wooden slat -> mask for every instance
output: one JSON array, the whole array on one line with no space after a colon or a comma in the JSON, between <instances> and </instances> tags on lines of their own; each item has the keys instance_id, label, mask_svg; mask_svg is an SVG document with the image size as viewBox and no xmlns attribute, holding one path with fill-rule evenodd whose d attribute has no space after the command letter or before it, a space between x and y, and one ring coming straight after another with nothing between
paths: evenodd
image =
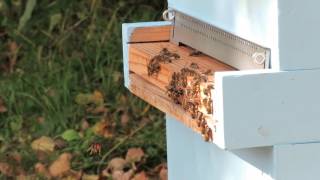
<instances>
[{"instance_id":1,"label":"wooden slat","mask_svg":"<svg viewBox=\"0 0 320 180\"><path fill-rule=\"evenodd\" d=\"M182 68L190 68L191 64L195 63L199 66L198 72L203 73L209 70L214 73L220 71L230 71L235 69L215 59L205 55L193 56L189 55L194 51L187 47L178 46L169 42L153 42L151 43L135 43L129 45L129 57L130 83L129 87L131 92L149 103L160 110L171 115L180 121L188 127L201 134L201 130L198 126L198 121L192 118L190 114L184 110L181 106L174 103L168 96L166 88L170 82L174 72L180 72ZM177 60L174 60L170 63L161 63L161 69L156 76L148 76L148 65L152 58L158 55L165 48L171 52L177 54L181 57ZM207 118L207 122L215 122L212 120L208 120L213 118L213 115L205 114ZM207 76L210 78L210 82L214 83L214 75L212 76Z\"/></svg>"},{"instance_id":2,"label":"wooden slat","mask_svg":"<svg viewBox=\"0 0 320 180\"><path fill-rule=\"evenodd\" d=\"M133 32L130 38L130 43L149 42L150 42L169 41L170 39L171 30L172 26L162 26L158 27L150 27L136 28Z\"/></svg>"},{"instance_id":3,"label":"wooden slat","mask_svg":"<svg viewBox=\"0 0 320 180\"><path fill-rule=\"evenodd\" d=\"M184 111L182 107L173 103L172 102L166 94L164 90L161 89L137 75L138 74L131 73L130 76L130 81L132 82L130 85L130 91L137 96L141 98L153 106L164 112L168 113L172 116L180 121L188 127L192 129L196 132L200 133L200 129L198 128L196 120L192 119L192 118L189 114Z\"/></svg>"},{"instance_id":4,"label":"wooden slat","mask_svg":"<svg viewBox=\"0 0 320 180\"><path fill-rule=\"evenodd\" d=\"M160 89L165 90L171 79L173 73L178 72L185 67L189 67L192 63L196 63L199 67L199 72L206 72L207 70L211 70L213 72L236 70L232 67L224 64L217 60L212 58L205 55L201 55L196 57L189 55L192 51L190 48L177 46L169 42L163 42L161 43L139 43L130 45L129 50L129 70L139 75L143 78L152 83L158 86ZM161 70L157 76L148 76L148 71L147 67L149 62L154 56L158 55L163 48L167 48L169 51L177 53L180 55L180 59L167 64L161 64Z\"/></svg>"}]
</instances>

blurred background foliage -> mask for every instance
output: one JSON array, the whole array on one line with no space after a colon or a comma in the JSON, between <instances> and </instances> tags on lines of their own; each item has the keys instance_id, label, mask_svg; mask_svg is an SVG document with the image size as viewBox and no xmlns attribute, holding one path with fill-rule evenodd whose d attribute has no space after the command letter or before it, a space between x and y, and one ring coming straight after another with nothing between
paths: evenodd
<instances>
[{"instance_id":1,"label":"blurred background foliage","mask_svg":"<svg viewBox=\"0 0 320 180\"><path fill-rule=\"evenodd\" d=\"M128 168L137 172L145 171L150 177L156 166L166 162L165 126L162 114L128 92L123 86L122 59L121 24L127 22L147 21L160 20L161 14L166 7L166 1L160 0L0 0L0 177L6 178L21 174L27 176L38 177L35 164L40 163L48 168L64 153L72 154L70 169L77 172L100 175L110 161L116 157L124 157L130 148L142 148L144 160ZM31 146L39 137L47 137L54 142L54 148L48 153ZM89 153L93 144L101 144L100 153Z\"/></svg>"}]
</instances>

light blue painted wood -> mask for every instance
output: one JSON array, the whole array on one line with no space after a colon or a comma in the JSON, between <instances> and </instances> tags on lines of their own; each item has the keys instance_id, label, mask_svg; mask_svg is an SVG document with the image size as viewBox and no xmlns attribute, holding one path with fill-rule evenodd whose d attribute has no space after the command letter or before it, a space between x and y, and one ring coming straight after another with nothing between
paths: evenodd
<instances>
[{"instance_id":1,"label":"light blue painted wood","mask_svg":"<svg viewBox=\"0 0 320 180\"><path fill-rule=\"evenodd\" d=\"M218 95L216 101L216 116L219 121L217 131L217 138L221 142L217 142L222 148L232 149L282 144L301 143L320 141L320 115L319 111L320 103L320 86L315 79L320 76L320 70L288 71L267 71L263 70L261 71L218 72L215 76L215 90Z\"/></svg>"},{"instance_id":2,"label":"light blue painted wood","mask_svg":"<svg viewBox=\"0 0 320 180\"><path fill-rule=\"evenodd\" d=\"M130 81L129 76L129 58L128 43L130 39L132 33L135 28L142 27L153 27L170 25L172 23L170 22L163 21L160 21L156 22L151 22L133 23L124 23L122 26L122 34L123 52L123 68L125 84L126 87L129 88Z\"/></svg>"},{"instance_id":3,"label":"light blue painted wood","mask_svg":"<svg viewBox=\"0 0 320 180\"><path fill-rule=\"evenodd\" d=\"M273 162L273 152L272 147L246 149L233 151L233 152L222 150L213 144L204 142L201 136L195 133L191 130L187 128L177 120L167 115L167 148L168 156L169 178L171 180L272 180Z\"/></svg>"},{"instance_id":4,"label":"light blue painted wood","mask_svg":"<svg viewBox=\"0 0 320 180\"><path fill-rule=\"evenodd\" d=\"M274 146L274 158L275 162L274 167L274 173L277 180L315 180L319 179L320 173L320 168L319 164L320 160L320 143L311 143L307 144L284 145Z\"/></svg>"},{"instance_id":5,"label":"light blue painted wood","mask_svg":"<svg viewBox=\"0 0 320 180\"><path fill-rule=\"evenodd\" d=\"M288 70L311 69L320 68L319 48L320 38L320 13L319 9L320 5L320 0L309 0L305 1L297 0L279 0L279 44L280 58L281 60L280 65L283 70Z\"/></svg>"}]
</instances>

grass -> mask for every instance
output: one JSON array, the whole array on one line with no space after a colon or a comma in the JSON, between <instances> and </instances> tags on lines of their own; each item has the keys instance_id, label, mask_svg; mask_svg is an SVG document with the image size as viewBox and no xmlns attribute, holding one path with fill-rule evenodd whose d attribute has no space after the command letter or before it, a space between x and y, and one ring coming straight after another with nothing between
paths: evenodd
<instances>
[{"instance_id":1,"label":"grass","mask_svg":"<svg viewBox=\"0 0 320 180\"><path fill-rule=\"evenodd\" d=\"M42 136L56 138L69 129L81 132L81 124L84 118L91 128L102 119L107 119L115 124L115 129L112 133L113 138L102 138L93 133L85 131L83 137L77 140L69 142L67 147L57 150L46 159L45 163L49 163L63 152L73 153L72 168L76 170L83 170L88 173L97 173L99 166L105 166L109 160L115 157L124 155L129 147L140 147L146 152L147 160L142 169L148 170L166 160L165 127L162 114L149 106L129 93L123 86L121 32L121 23L128 22L158 20L162 11L166 6L164 1L152 0L49 0L2 0L0 4L0 96L3 101L7 111L0 114L0 159L6 159L9 152L18 152L22 157L21 166L27 173L34 173L33 165L39 161L36 154L31 148L31 141ZM75 98L81 94L92 94L95 90L103 93L104 107L108 110L103 114L88 113L88 109L91 105L83 105L76 103ZM103 144L101 156L92 157L86 152L90 143L97 141ZM120 120L124 113L129 116L129 125L123 125ZM34 8L29 8L33 4L28 1L34 1ZM102 157L106 159L101 162ZM132 134L136 129L137 133Z\"/></svg>"}]
</instances>

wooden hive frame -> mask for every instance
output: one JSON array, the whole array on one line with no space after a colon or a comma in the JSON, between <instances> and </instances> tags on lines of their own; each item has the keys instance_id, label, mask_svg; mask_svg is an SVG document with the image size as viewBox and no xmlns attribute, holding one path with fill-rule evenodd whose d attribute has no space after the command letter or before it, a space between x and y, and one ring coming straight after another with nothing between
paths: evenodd
<instances>
[{"instance_id":1,"label":"wooden hive frame","mask_svg":"<svg viewBox=\"0 0 320 180\"><path fill-rule=\"evenodd\" d=\"M128 41L129 47L129 75L130 83L128 88L131 92L144 100L160 110L171 115L196 132L203 134L205 136L203 127L184 109L181 105L177 104L168 96L167 87L170 83L173 74L178 73L183 69L195 65L197 66L197 72L203 73L210 70L211 72L210 80L213 84L215 72L228 71L232 71L236 69L213 58L202 54L193 56L194 50L185 46L179 46L170 42L169 43L172 25L167 25L167 26L135 28ZM152 75L148 74L148 66L150 63L151 59L158 55L164 49L168 50L168 51L178 55L180 59L170 62L172 63L160 63L161 69L156 75ZM210 118L210 122L214 122L214 118L211 114ZM209 124L211 128L215 128L213 124ZM212 140L212 138L207 137L206 140Z\"/></svg>"}]
</instances>

